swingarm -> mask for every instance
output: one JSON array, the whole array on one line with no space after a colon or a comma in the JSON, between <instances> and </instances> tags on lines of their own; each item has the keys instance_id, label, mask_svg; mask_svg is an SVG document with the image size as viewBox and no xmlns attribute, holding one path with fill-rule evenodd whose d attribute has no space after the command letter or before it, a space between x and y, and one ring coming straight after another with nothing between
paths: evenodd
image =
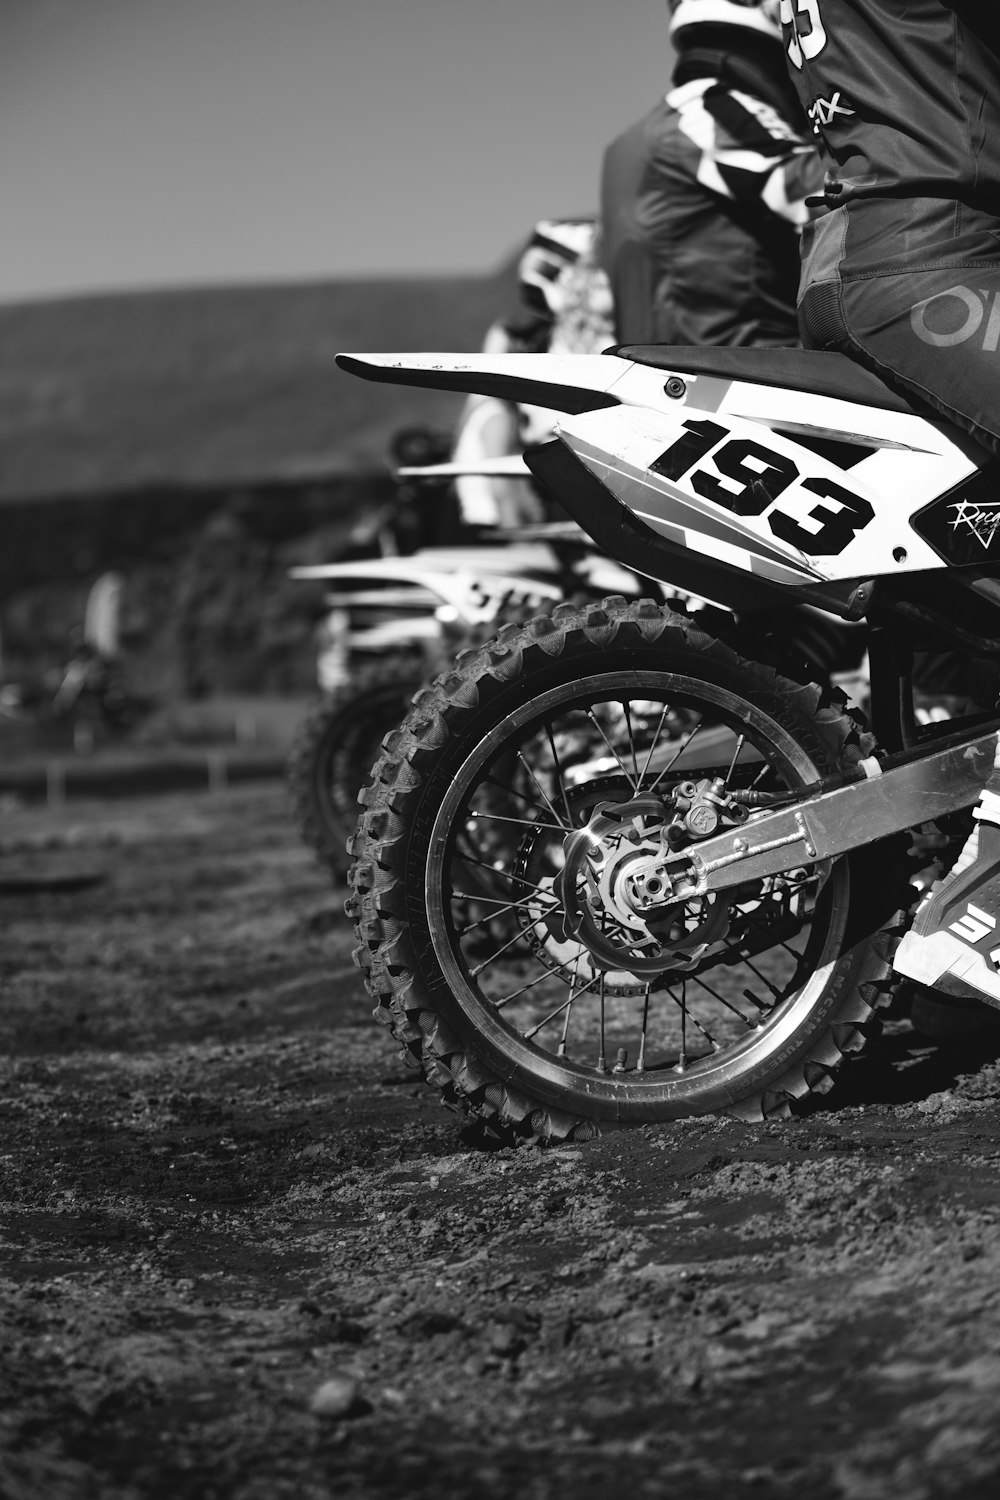
<instances>
[{"instance_id":1,"label":"swingarm","mask_svg":"<svg viewBox=\"0 0 1000 1500\"><path fill-rule=\"evenodd\" d=\"M1000 722L973 738L955 736L932 750L906 751L880 762L873 758L860 763L858 778L785 807L759 813L737 830L731 829L674 854L666 854L657 873L663 881L667 904L717 891L776 874L806 862L828 860L875 841L974 804L994 764L998 746Z\"/></svg>"}]
</instances>

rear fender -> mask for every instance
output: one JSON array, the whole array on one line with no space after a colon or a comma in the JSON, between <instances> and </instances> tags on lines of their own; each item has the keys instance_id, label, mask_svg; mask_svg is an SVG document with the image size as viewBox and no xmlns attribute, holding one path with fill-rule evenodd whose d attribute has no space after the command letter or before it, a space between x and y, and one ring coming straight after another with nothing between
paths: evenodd
<instances>
[{"instance_id":1,"label":"rear fender","mask_svg":"<svg viewBox=\"0 0 1000 1500\"><path fill-rule=\"evenodd\" d=\"M618 405L618 399L609 390L631 367L631 363L616 356L604 355L405 353L387 354L361 353L337 355L337 364L343 371L372 381L492 396L508 401L545 407L551 410L574 414Z\"/></svg>"}]
</instances>

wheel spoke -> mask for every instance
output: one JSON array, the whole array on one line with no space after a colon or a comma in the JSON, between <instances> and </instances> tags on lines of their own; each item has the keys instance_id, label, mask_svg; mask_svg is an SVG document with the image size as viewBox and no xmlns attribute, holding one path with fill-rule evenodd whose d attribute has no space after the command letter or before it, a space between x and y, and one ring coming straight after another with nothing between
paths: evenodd
<instances>
[{"instance_id":1,"label":"wheel spoke","mask_svg":"<svg viewBox=\"0 0 1000 1500\"><path fill-rule=\"evenodd\" d=\"M522 876L510 872L471 855L462 854L460 850L455 850L455 858L465 864L473 865L486 871L495 878L501 878L516 886L526 887L530 890L551 898L551 892L547 891L545 887L529 881ZM477 895L468 898L474 900L485 900L490 898Z\"/></svg>"},{"instance_id":2,"label":"wheel spoke","mask_svg":"<svg viewBox=\"0 0 1000 1500\"><path fill-rule=\"evenodd\" d=\"M776 1000L782 997L785 992L782 988L775 986L766 976L762 974L747 957L743 961L748 969L754 974L755 978L769 990Z\"/></svg>"},{"instance_id":3,"label":"wheel spoke","mask_svg":"<svg viewBox=\"0 0 1000 1500\"><path fill-rule=\"evenodd\" d=\"M566 816L567 825L573 826L574 822L557 750L555 744L551 723L546 722L545 730L553 760L553 764Z\"/></svg>"},{"instance_id":4,"label":"wheel spoke","mask_svg":"<svg viewBox=\"0 0 1000 1500\"><path fill-rule=\"evenodd\" d=\"M562 833L566 832L566 827L563 823L554 824L516 818L501 814L471 810L468 815L477 820L487 820L506 823L530 829L543 828Z\"/></svg>"},{"instance_id":5,"label":"wheel spoke","mask_svg":"<svg viewBox=\"0 0 1000 1500\"><path fill-rule=\"evenodd\" d=\"M633 767L634 778L633 783L634 790L638 791L640 780L632 723L627 700L621 699L621 705L626 723L628 735L630 753Z\"/></svg>"},{"instance_id":6,"label":"wheel spoke","mask_svg":"<svg viewBox=\"0 0 1000 1500\"><path fill-rule=\"evenodd\" d=\"M719 1050L719 1044L698 1018L689 1008L687 996L687 985L689 981L686 977L681 983L681 998L678 1002L669 986L666 992L681 1009L682 1027L681 1056L677 1066L682 1069L687 1066L687 1027L689 1021L705 1038L714 1051ZM693 982L702 984L702 988L708 988L703 982L692 976Z\"/></svg>"},{"instance_id":7,"label":"wheel spoke","mask_svg":"<svg viewBox=\"0 0 1000 1500\"><path fill-rule=\"evenodd\" d=\"M592 989L594 985L598 983L599 976L595 975L582 989L576 990L574 981L569 998L563 1002L529 1030L524 1032L524 1036L530 1040L551 1021L561 1014L565 1014L565 1023L560 1045L561 1050L558 1055L565 1055L565 1043L568 1030L570 1009L577 999ZM577 973L579 965L579 958L577 964Z\"/></svg>"},{"instance_id":8,"label":"wheel spoke","mask_svg":"<svg viewBox=\"0 0 1000 1500\"><path fill-rule=\"evenodd\" d=\"M594 715L592 708L585 709L586 716L597 730L609 750L616 760L623 775L628 781L633 792L637 790L636 783L632 781L626 768L616 748L609 739L602 726Z\"/></svg>"},{"instance_id":9,"label":"wheel spoke","mask_svg":"<svg viewBox=\"0 0 1000 1500\"><path fill-rule=\"evenodd\" d=\"M459 939L496 920L503 915L518 911L523 911L529 903L537 903L543 891L539 890L538 894L531 893L517 901L504 904L492 898L455 892L452 898L456 900L467 900L478 903L499 905L499 910L492 912L486 917L470 923L456 931ZM559 904L553 897L551 903L546 910L546 914L558 908Z\"/></svg>"},{"instance_id":10,"label":"wheel spoke","mask_svg":"<svg viewBox=\"0 0 1000 1500\"><path fill-rule=\"evenodd\" d=\"M568 832L572 825L563 824L559 818L559 814L539 782L534 770L526 759L522 751L519 747L516 753L518 759L524 767L533 783L534 783L545 806L556 821L558 827Z\"/></svg>"},{"instance_id":11,"label":"wheel spoke","mask_svg":"<svg viewBox=\"0 0 1000 1500\"><path fill-rule=\"evenodd\" d=\"M645 1058L651 986L648 982L645 987L643 1002L643 1008L639 1051L636 1066L636 1072L645 1072Z\"/></svg>"},{"instance_id":12,"label":"wheel spoke","mask_svg":"<svg viewBox=\"0 0 1000 1500\"><path fill-rule=\"evenodd\" d=\"M663 707L642 771L639 780L640 788L648 771L650 763L657 747L661 730L667 716L671 711L671 705L668 701Z\"/></svg>"},{"instance_id":13,"label":"wheel spoke","mask_svg":"<svg viewBox=\"0 0 1000 1500\"><path fill-rule=\"evenodd\" d=\"M717 991L698 975L692 975L692 982L696 983L717 1001L734 1014L749 1028L753 1027L756 1023L742 1013L736 1006Z\"/></svg>"},{"instance_id":14,"label":"wheel spoke","mask_svg":"<svg viewBox=\"0 0 1000 1500\"><path fill-rule=\"evenodd\" d=\"M497 1009L501 1009L542 982L553 977L553 970L545 969L542 973L519 989L493 1003Z\"/></svg>"},{"instance_id":15,"label":"wheel spoke","mask_svg":"<svg viewBox=\"0 0 1000 1500\"><path fill-rule=\"evenodd\" d=\"M745 735L741 732L738 737L734 753L724 779L727 784L732 776L744 743L745 743Z\"/></svg>"},{"instance_id":16,"label":"wheel spoke","mask_svg":"<svg viewBox=\"0 0 1000 1500\"><path fill-rule=\"evenodd\" d=\"M662 778L670 771L691 744L703 726L705 720L701 719L694 727L690 733L677 750L666 766L662 768L647 791L653 791Z\"/></svg>"},{"instance_id":17,"label":"wheel spoke","mask_svg":"<svg viewBox=\"0 0 1000 1500\"><path fill-rule=\"evenodd\" d=\"M523 803L530 808L537 805L537 798L534 799L528 796L511 783L507 783L497 780L494 774L490 773L484 776L480 784L483 788L492 787L512 798Z\"/></svg>"},{"instance_id":18,"label":"wheel spoke","mask_svg":"<svg viewBox=\"0 0 1000 1500\"><path fill-rule=\"evenodd\" d=\"M681 1041L680 1050L676 1067L677 1071L682 1072L686 1069L688 1064L687 1051L687 1015L686 992L686 982L682 981L681 986L681 999L680 1003L681 1013Z\"/></svg>"},{"instance_id":19,"label":"wheel spoke","mask_svg":"<svg viewBox=\"0 0 1000 1500\"><path fill-rule=\"evenodd\" d=\"M569 1028L572 1012L572 1005L575 997L572 992L578 982L581 956L579 954L574 965L574 971L569 1004L565 1008L562 1031L557 1049L557 1057L566 1057ZM596 977L591 983L596 982Z\"/></svg>"},{"instance_id":20,"label":"wheel spoke","mask_svg":"<svg viewBox=\"0 0 1000 1500\"><path fill-rule=\"evenodd\" d=\"M533 886L527 895L512 902L480 893L453 891L452 901L461 901L465 900L481 904L495 905L502 909L492 915L498 916L507 911L515 910L534 900L549 899L554 907L558 902L544 886ZM522 877L505 875L505 878L514 883L527 884ZM505 873L494 870L492 866L486 866L495 874Z\"/></svg>"},{"instance_id":21,"label":"wheel spoke","mask_svg":"<svg viewBox=\"0 0 1000 1500\"><path fill-rule=\"evenodd\" d=\"M517 943L522 942L525 938L524 930L518 930L514 935L491 955L469 971L471 978L475 978Z\"/></svg>"}]
</instances>

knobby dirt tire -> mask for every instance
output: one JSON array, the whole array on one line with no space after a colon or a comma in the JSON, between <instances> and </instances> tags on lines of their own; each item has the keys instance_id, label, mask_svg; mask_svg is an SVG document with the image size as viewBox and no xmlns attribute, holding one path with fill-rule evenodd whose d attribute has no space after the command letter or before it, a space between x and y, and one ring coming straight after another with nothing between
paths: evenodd
<instances>
[{"instance_id":1,"label":"knobby dirt tire","mask_svg":"<svg viewBox=\"0 0 1000 1500\"><path fill-rule=\"evenodd\" d=\"M536 1061L533 1044L469 1001L441 954L442 937L427 913L430 873L449 834L434 823L484 746L497 745L514 718L580 681L666 681L690 684L727 704L731 719L743 712L797 759L799 784L849 768L873 749L872 736L840 693L782 678L773 668L750 661L662 605L612 598L595 607L562 606L521 626L506 626L487 646L460 655L453 669L419 692L403 725L390 734L359 798L364 808L351 847L349 914L356 922L355 958L375 1004L374 1017L390 1028L406 1059L440 1090L445 1102L472 1115L503 1139L580 1140L613 1126L721 1111L749 1121L787 1115L795 1100L828 1090L844 1057L858 1052L880 1024L876 1013L892 996L891 956L900 933L907 891L896 844L889 840L835 862L828 885L838 891L836 951L826 952L811 977L792 1000L793 1011L775 1026L760 1025L728 1064L707 1059L704 1076L644 1075L581 1077L547 1055ZM600 979L603 1052L604 978Z\"/></svg>"},{"instance_id":2,"label":"knobby dirt tire","mask_svg":"<svg viewBox=\"0 0 1000 1500\"><path fill-rule=\"evenodd\" d=\"M287 782L296 822L304 842L337 879L344 876L348 865L347 842L357 823L359 790L377 755L383 736L403 718L412 697L428 676L423 659L389 658L365 667L352 681L313 704L297 732L287 762Z\"/></svg>"}]
</instances>

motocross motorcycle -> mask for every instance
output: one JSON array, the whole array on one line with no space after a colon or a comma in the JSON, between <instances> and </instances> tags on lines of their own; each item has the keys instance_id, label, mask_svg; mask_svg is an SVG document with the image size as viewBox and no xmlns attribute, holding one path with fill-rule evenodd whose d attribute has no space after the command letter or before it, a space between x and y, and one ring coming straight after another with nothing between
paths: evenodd
<instances>
[{"instance_id":1,"label":"motocross motorcycle","mask_svg":"<svg viewBox=\"0 0 1000 1500\"><path fill-rule=\"evenodd\" d=\"M502 631L418 694L402 726L390 735L362 793L348 908L358 927L357 959L382 1020L432 1084L499 1133L553 1140L584 1137L604 1128L720 1110L751 1120L786 1113L795 1099L828 1089L843 1058L861 1049L899 981L892 963L919 892L954 859L997 750L1000 714L920 725L913 710L910 665L915 651L1000 652L1000 570L993 558L1000 517L990 457L967 435L918 413L873 374L832 352L649 347L591 356L343 355L342 368L370 379L507 395L562 411L556 437L525 455L532 473L607 554L649 578L714 602L709 623L653 602L611 597L585 608L560 607ZM871 725L837 691L767 654L737 622L796 603L868 625ZM992 917L952 924L957 939L1000 959Z\"/></svg>"},{"instance_id":2,"label":"motocross motorcycle","mask_svg":"<svg viewBox=\"0 0 1000 1500\"><path fill-rule=\"evenodd\" d=\"M318 675L321 694L299 725L288 756L287 781L295 818L303 840L338 883L347 876L347 843L357 821L357 796L385 735L401 721L415 693L459 651L481 644L505 624L521 622L564 601L596 602L610 590L632 599L653 593L663 603L671 594L598 552L577 523L568 520L504 529L491 545L423 549L410 555L293 568L290 577L327 584L325 632L332 649L320 650ZM807 661L815 674L854 677L863 664L861 632L832 631L816 610L803 608L743 623L744 628L781 636L781 651ZM430 477L447 477L469 468L450 463L425 470ZM700 601L672 596L677 607L699 609ZM513 475L524 460L507 465Z\"/></svg>"}]
</instances>

